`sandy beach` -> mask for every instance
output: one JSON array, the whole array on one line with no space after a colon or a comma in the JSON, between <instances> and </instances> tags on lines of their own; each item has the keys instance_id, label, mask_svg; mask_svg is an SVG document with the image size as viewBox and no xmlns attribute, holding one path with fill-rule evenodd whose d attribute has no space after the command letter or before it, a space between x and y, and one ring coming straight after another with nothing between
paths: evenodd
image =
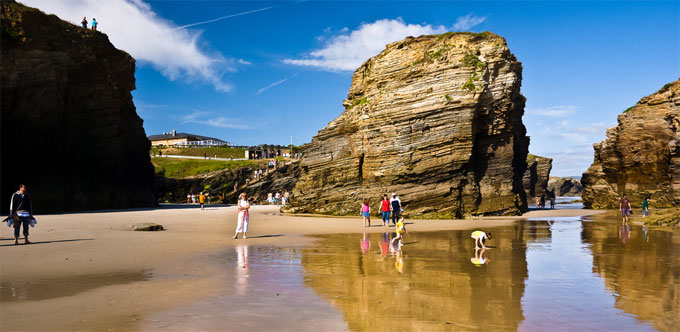
<instances>
[{"instance_id":1,"label":"sandy beach","mask_svg":"<svg viewBox=\"0 0 680 332\"><path fill-rule=\"evenodd\" d=\"M209 297L217 288L224 292L235 291L225 274L223 265L209 263L212 257L226 251L234 251L235 246L296 248L310 244L315 239L304 235L311 234L386 232L379 218L373 218L374 227L364 228L360 218L341 218L281 215L276 206L256 206L251 209L251 221L248 239L231 239L236 223L236 209L232 206L208 206L203 212L195 205L167 205L157 209L94 212L37 216L38 225L30 231L31 245L13 245L12 228L7 228L0 239L1 275L0 329L4 331L35 330L143 330L168 329L162 325L151 326L140 323L151 314L185 306L199 299ZM500 226L521 222L521 218L592 215L600 212L589 210L531 211L522 217L499 217L470 220L407 220L408 232L467 229ZM280 318L302 309L293 305L277 307L267 319L256 315L238 317L233 329L246 328L257 330L282 329ZM342 316L313 295L306 295L314 306L315 310L322 310L329 318L321 324L328 330L343 329ZM131 225L144 222L155 222L163 225L167 230L160 232L136 232L131 230ZM318 328L319 323L306 322L291 320L299 327Z\"/></svg>"}]
</instances>

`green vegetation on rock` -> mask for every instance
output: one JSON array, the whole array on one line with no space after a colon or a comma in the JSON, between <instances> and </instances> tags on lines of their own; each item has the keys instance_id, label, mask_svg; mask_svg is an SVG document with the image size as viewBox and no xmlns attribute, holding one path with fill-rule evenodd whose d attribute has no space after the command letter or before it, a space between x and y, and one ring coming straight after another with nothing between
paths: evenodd
<instances>
[{"instance_id":1,"label":"green vegetation on rock","mask_svg":"<svg viewBox=\"0 0 680 332\"><path fill-rule=\"evenodd\" d=\"M208 173L215 171L238 167L243 167L255 165L257 163L249 160L227 161L206 160L194 159L170 158L152 158L151 160L156 172L157 173L169 178L180 178Z\"/></svg>"},{"instance_id":2,"label":"green vegetation on rock","mask_svg":"<svg viewBox=\"0 0 680 332\"><path fill-rule=\"evenodd\" d=\"M462 63L464 66L472 68L476 70L481 69L486 65L479 59L478 54L481 52L478 50L475 52L466 52L462 60Z\"/></svg>"},{"instance_id":3,"label":"green vegetation on rock","mask_svg":"<svg viewBox=\"0 0 680 332\"><path fill-rule=\"evenodd\" d=\"M362 105L368 103L368 101L367 97L363 96L365 97L363 97L359 99L355 100L352 106Z\"/></svg>"},{"instance_id":4,"label":"green vegetation on rock","mask_svg":"<svg viewBox=\"0 0 680 332\"><path fill-rule=\"evenodd\" d=\"M677 226L680 222L680 208L672 208L663 210L665 209L654 210L650 216L643 219L646 225L659 226Z\"/></svg>"},{"instance_id":5,"label":"green vegetation on rock","mask_svg":"<svg viewBox=\"0 0 680 332\"><path fill-rule=\"evenodd\" d=\"M628 112L634 108L636 107L634 106L632 106L623 111L623 113L627 113Z\"/></svg>"},{"instance_id":6,"label":"green vegetation on rock","mask_svg":"<svg viewBox=\"0 0 680 332\"><path fill-rule=\"evenodd\" d=\"M466 83L463 84L462 89L464 90L468 90L474 92L476 88L475 84L473 83L479 80L479 78L475 72L472 76L470 76Z\"/></svg>"},{"instance_id":7,"label":"green vegetation on rock","mask_svg":"<svg viewBox=\"0 0 680 332\"><path fill-rule=\"evenodd\" d=\"M447 101L452 101L453 99L449 94L445 94L444 96Z\"/></svg>"},{"instance_id":8,"label":"green vegetation on rock","mask_svg":"<svg viewBox=\"0 0 680 332\"><path fill-rule=\"evenodd\" d=\"M527 156L526 160L527 164L531 164L532 163L536 160L537 156L532 154L527 154Z\"/></svg>"}]
</instances>

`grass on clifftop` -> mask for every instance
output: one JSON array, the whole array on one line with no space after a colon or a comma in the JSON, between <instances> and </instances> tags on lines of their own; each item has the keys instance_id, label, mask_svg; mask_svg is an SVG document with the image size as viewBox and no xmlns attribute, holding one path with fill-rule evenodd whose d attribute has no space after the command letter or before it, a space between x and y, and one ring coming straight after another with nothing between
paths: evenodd
<instances>
[{"instance_id":1,"label":"grass on clifftop","mask_svg":"<svg viewBox=\"0 0 680 332\"><path fill-rule=\"evenodd\" d=\"M172 155L195 156L203 157L205 153L206 157L228 158L230 157L235 158L245 158L245 149L241 148L227 147L188 147L184 148L180 147L163 147L153 146L150 151L154 155L158 155L160 150L163 155Z\"/></svg>"},{"instance_id":2,"label":"grass on clifftop","mask_svg":"<svg viewBox=\"0 0 680 332\"><path fill-rule=\"evenodd\" d=\"M163 175L169 178L180 178L208 173L215 171L232 168L256 165L256 162L248 160L228 161L205 160L173 158L150 158L155 169L155 172Z\"/></svg>"}]
</instances>

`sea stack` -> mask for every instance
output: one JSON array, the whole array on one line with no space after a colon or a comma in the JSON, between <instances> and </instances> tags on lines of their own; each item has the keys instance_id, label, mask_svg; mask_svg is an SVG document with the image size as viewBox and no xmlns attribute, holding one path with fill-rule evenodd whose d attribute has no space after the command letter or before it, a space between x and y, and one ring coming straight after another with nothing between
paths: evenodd
<instances>
[{"instance_id":1,"label":"sea stack","mask_svg":"<svg viewBox=\"0 0 680 332\"><path fill-rule=\"evenodd\" d=\"M539 197L545 194L547 189L550 176L550 172L552 168L552 159L531 154L528 154L527 159L527 169L523 178L523 184L527 197Z\"/></svg>"},{"instance_id":2,"label":"sea stack","mask_svg":"<svg viewBox=\"0 0 680 332\"><path fill-rule=\"evenodd\" d=\"M368 198L375 210L383 194L397 193L408 216L425 218L458 218L476 215L515 215L527 210L526 199L522 184L529 141L522 121L525 99L520 92L522 65L509 50L505 39L490 32L476 33L461 32L407 38L387 45L384 51L369 59L354 72L344 112L318 133L305 148L301 176L296 186L290 212L358 215L361 199Z\"/></svg>"},{"instance_id":3,"label":"sea stack","mask_svg":"<svg viewBox=\"0 0 680 332\"><path fill-rule=\"evenodd\" d=\"M117 208L149 207L156 205L152 190L154 174L149 155L150 145L132 100L131 90L135 89L135 61L130 55L114 47L103 33L82 28L40 11L11 1L1 1L1 24L2 30L0 72L1 77L2 161L0 200L3 214L7 211L9 198L20 183L26 184L33 200L34 212L39 213Z\"/></svg>"},{"instance_id":4,"label":"sea stack","mask_svg":"<svg viewBox=\"0 0 680 332\"><path fill-rule=\"evenodd\" d=\"M651 206L656 208L680 206L680 79L664 86L654 94L643 98L636 104L618 116L618 125L607 130L606 140L594 145L594 161L582 178L584 207L597 209L618 208L620 196L626 193L634 208L639 207L644 197L651 197Z\"/></svg>"}]
</instances>

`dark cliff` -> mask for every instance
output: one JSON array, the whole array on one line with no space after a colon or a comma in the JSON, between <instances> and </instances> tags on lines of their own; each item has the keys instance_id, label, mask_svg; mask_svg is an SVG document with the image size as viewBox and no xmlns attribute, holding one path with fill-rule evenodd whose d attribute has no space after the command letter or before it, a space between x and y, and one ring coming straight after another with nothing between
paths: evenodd
<instances>
[{"instance_id":1,"label":"dark cliff","mask_svg":"<svg viewBox=\"0 0 680 332\"><path fill-rule=\"evenodd\" d=\"M26 184L33 199L36 213L118 208L147 207L156 205L152 190L154 175L148 152L150 145L132 100L131 92L135 87L135 61L129 54L115 48L104 34L84 29L20 4L4 1L1 5L2 12L1 70L1 136L2 160L0 200L3 213L7 211L9 198L20 182Z\"/></svg>"},{"instance_id":2,"label":"dark cliff","mask_svg":"<svg viewBox=\"0 0 680 332\"><path fill-rule=\"evenodd\" d=\"M294 191L293 207L288 211L336 214L356 214L363 198L370 198L374 207L384 193L396 192L400 197L409 216L428 218L457 218L474 215L518 214L526 210L526 198L522 183L529 141L522 121L525 99L520 92L522 66L508 48L503 38L488 32L480 33L448 33L440 35L413 37L389 44L383 52L367 61L354 72L344 112L318 133L305 148L301 175Z\"/></svg>"},{"instance_id":3,"label":"dark cliff","mask_svg":"<svg viewBox=\"0 0 680 332\"><path fill-rule=\"evenodd\" d=\"M582 177L583 192L582 196L585 208L618 208L620 195L627 194L634 208L639 207L645 197L650 197L651 206L656 208L680 206L680 79L666 85L655 93L642 99L635 105L618 116L618 126L608 129L605 140L594 145L594 161Z\"/></svg>"}]
</instances>

